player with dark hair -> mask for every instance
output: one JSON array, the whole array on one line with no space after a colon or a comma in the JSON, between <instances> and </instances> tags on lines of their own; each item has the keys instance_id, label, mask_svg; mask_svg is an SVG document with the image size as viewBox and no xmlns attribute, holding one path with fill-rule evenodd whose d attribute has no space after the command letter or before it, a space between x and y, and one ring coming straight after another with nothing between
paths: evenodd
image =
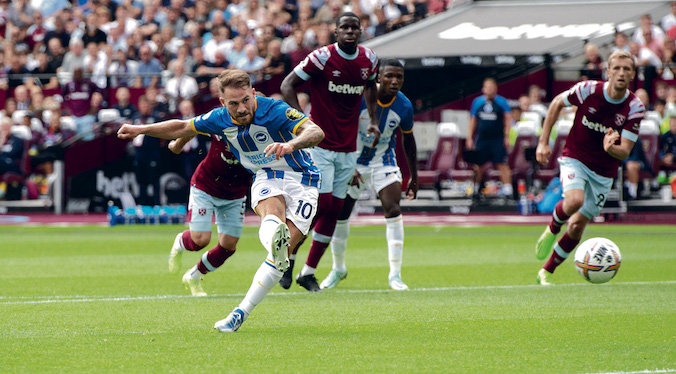
<instances>
[{"instance_id":1,"label":"player with dark hair","mask_svg":"<svg viewBox=\"0 0 676 374\"><path fill-rule=\"evenodd\" d=\"M251 189L252 207L261 218L259 239L269 254L254 276L252 284L242 302L223 320L217 322L213 327L222 332L236 332L253 310L279 281L289 265L289 248L295 246L308 231L316 210L318 194L318 187L321 183L321 176L310 155L304 148L313 147L323 139L323 131L300 112L281 101L269 98L256 97L248 74L240 70L226 70L219 75L220 102L224 106L189 120L174 119L148 125L132 126L124 124L117 133L119 138L130 139L142 134L170 139L192 136L201 133L224 135L230 144L231 150L243 166L256 176Z\"/></svg>"},{"instance_id":2,"label":"player with dark hair","mask_svg":"<svg viewBox=\"0 0 676 374\"><path fill-rule=\"evenodd\" d=\"M377 62L376 54L369 49L358 45L361 34L360 19L355 13L345 12L338 16L335 29L336 43L319 48L311 53L286 76L280 88L285 101L294 108L303 111L298 102L296 89L309 79L311 86L311 117L326 133L324 140L316 147L311 150L312 156L322 176L318 209L311 248L305 265L296 278L298 284L312 292L321 291L314 275L319 262L329 244L356 165L355 154L361 101L364 96L371 121L367 132L372 135L374 145L378 141L379 133L376 112L377 103L375 82ZM296 248L292 256L291 269L285 274L282 286L287 289L290 285Z\"/></svg>"},{"instance_id":3,"label":"player with dark hair","mask_svg":"<svg viewBox=\"0 0 676 374\"><path fill-rule=\"evenodd\" d=\"M396 142L396 129L401 129L405 154L411 177L406 190L406 197L410 200L415 198L418 190L417 159L417 150L413 130L413 108L411 102L400 90L404 80L404 68L397 59L388 59L380 62L379 76L377 117L381 134L380 140L376 146L372 146L367 130L370 119L364 101L362 101L357 142L357 166L353 183L348 192L331 241L331 247L333 258L333 267L330 273L320 284L321 289L333 288L348 275L345 260L346 245L349 234L349 218L356 201L367 184L377 192L382 205L386 222L386 235L390 268L388 279L390 288L397 290L405 290L409 288L401 278L401 269L403 253L404 227L400 204L402 175L397 163L395 152Z\"/></svg>"},{"instance_id":4,"label":"player with dark hair","mask_svg":"<svg viewBox=\"0 0 676 374\"><path fill-rule=\"evenodd\" d=\"M542 285L550 285L553 271L570 255L580 241L587 225L591 219L599 215L609 193L621 162L628 157L638 137L640 122L644 118L645 108L640 99L628 88L635 76L635 61L630 53L617 50L608 57L607 81L584 81L578 83L570 89L556 96L550 105L536 151L537 161L545 166L551 156L549 142L550 132L564 106L577 106L574 122L567 139L562 155L559 159L561 181L565 198L556 205L551 222L538 240L536 246L536 259L543 260L554 250L549 259L537 275L537 281ZM562 238L554 245L556 237L564 223L569 224Z\"/></svg>"}]
</instances>

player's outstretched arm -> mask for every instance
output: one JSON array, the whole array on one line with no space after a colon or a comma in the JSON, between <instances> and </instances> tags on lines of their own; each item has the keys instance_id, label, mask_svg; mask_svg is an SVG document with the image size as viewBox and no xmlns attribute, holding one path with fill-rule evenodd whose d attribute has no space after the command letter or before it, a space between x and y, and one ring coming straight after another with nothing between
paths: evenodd
<instances>
[{"instance_id":1,"label":"player's outstretched arm","mask_svg":"<svg viewBox=\"0 0 676 374\"><path fill-rule=\"evenodd\" d=\"M142 134L165 139L174 139L187 136L193 136L197 134L193 128L189 120L183 120L173 119L157 123L145 125L137 125L125 124L118 130L117 134L118 138L125 139L132 139L137 136Z\"/></svg>"},{"instance_id":2,"label":"player's outstretched arm","mask_svg":"<svg viewBox=\"0 0 676 374\"><path fill-rule=\"evenodd\" d=\"M307 120L299 126L296 132L297 137L286 143L274 143L267 146L265 152L266 157L275 154L277 160L287 154L289 154L296 150L313 147L321 142L324 137L324 133L322 129L311 121Z\"/></svg>"},{"instance_id":3,"label":"player's outstretched arm","mask_svg":"<svg viewBox=\"0 0 676 374\"><path fill-rule=\"evenodd\" d=\"M418 190L417 154L417 147L413 133L403 133L403 146L408 167L410 175L410 180L406 192L406 197L408 200L412 200L416 198Z\"/></svg>"},{"instance_id":4,"label":"player's outstretched arm","mask_svg":"<svg viewBox=\"0 0 676 374\"><path fill-rule=\"evenodd\" d=\"M193 139L195 135L191 135L193 136L182 137L177 139L172 140L169 144L168 147L171 152L175 154L181 154L182 151L186 144L187 144Z\"/></svg>"}]
</instances>

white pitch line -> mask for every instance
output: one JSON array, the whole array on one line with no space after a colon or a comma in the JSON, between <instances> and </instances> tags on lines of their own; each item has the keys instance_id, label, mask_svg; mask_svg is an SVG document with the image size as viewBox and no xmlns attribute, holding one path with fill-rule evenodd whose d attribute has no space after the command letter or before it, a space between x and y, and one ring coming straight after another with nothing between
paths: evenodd
<instances>
[{"instance_id":1,"label":"white pitch line","mask_svg":"<svg viewBox=\"0 0 676 374\"><path fill-rule=\"evenodd\" d=\"M638 371L620 371L608 372L588 373L591 374L642 374L663 373L676 373L676 369L657 369L653 370L647 369L646 370Z\"/></svg>"},{"instance_id":2,"label":"white pitch line","mask_svg":"<svg viewBox=\"0 0 676 374\"><path fill-rule=\"evenodd\" d=\"M71 296L20 296L12 297L10 296L0 297L0 299L9 301L1 301L0 305L19 305L38 304L61 303L75 303L105 301L130 301L163 300L183 299L194 298L192 295L166 295L144 296L122 296L118 297L108 296L95 296L73 295ZM526 289L531 288L546 289L560 287L591 287L595 286L588 283L576 283L572 284L564 284L547 287L536 285L506 285L484 286L461 286L429 288L413 288L407 292L427 292L450 291L484 290L501 289ZM676 284L676 281L635 282L614 282L600 287L606 287L632 285L653 285ZM343 293L347 294L352 293L376 293L399 292L388 289L368 289L364 290L334 290L329 292L339 294ZM272 292L267 296L286 296L307 295L308 291L295 291L291 292ZM243 297L246 293L234 293L232 294L210 295L206 298Z\"/></svg>"}]
</instances>

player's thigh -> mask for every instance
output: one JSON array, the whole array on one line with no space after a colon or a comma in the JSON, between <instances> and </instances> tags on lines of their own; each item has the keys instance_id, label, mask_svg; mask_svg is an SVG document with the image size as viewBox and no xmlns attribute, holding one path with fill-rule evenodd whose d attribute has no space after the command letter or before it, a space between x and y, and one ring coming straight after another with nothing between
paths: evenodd
<instances>
[{"instance_id":1,"label":"player's thigh","mask_svg":"<svg viewBox=\"0 0 676 374\"><path fill-rule=\"evenodd\" d=\"M216 218L216 222L218 233L226 235L239 238L241 234L244 224L244 216L246 204L246 197L233 200L221 200L215 210Z\"/></svg>"},{"instance_id":2,"label":"player's thigh","mask_svg":"<svg viewBox=\"0 0 676 374\"><path fill-rule=\"evenodd\" d=\"M286 219L294 223L295 227L297 227L301 234L307 235L317 210L319 193L318 188L306 186L294 181L286 184L286 193L284 196L286 204Z\"/></svg>"},{"instance_id":3,"label":"player's thigh","mask_svg":"<svg viewBox=\"0 0 676 374\"><path fill-rule=\"evenodd\" d=\"M586 189L585 190L585 200L580 210L578 211L589 219L592 219L600 214L601 211L605 204L613 183L613 179L594 174L589 176L589 181Z\"/></svg>"},{"instance_id":4,"label":"player's thigh","mask_svg":"<svg viewBox=\"0 0 676 374\"><path fill-rule=\"evenodd\" d=\"M395 166L383 166L374 171L372 182L373 183L373 187L380 197L382 205L385 211L399 208L401 193L401 183L403 179L399 167Z\"/></svg>"},{"instance_id":5,"label":"player's thigh","mask_svg":"<svg viewBox=\"0 0 676 374\"><path fill-rule=\"evenodd\" d=\"M345 198L353 177L356 166L356 153L337 153L335 158L336 162L334 166L333 187L332 192L333 196L341 199Z\"/></svg>"},{"instance_id":6,"label":"player's thigh","mask_svg":"<svg viewBox=\"0 0 676 374\"><path fill-rule=\"evenodd\" d=\"M286 193L284 189L284 179L273 178L269 179L262 177L257 177L254 181L251 187L251 207L261 218L268 214L278 215L282 219L285 211L285 201L284 196Z\"/></svg>"},{"instance_id":7,"label":"player's thigh","mask_svg":"<svg viewBox=\"0 0 676 374\"><path fill-rule=\"evenodd\" d=\"M309 150L312 158L314 162L321 174L322 179L319 191L321 193L329 193L333 192L334 181L335 165L337 152L330 151L319 147L314 147Z\"/></svg>"},{"instance_id":8,"label":"player's thigh","mask_svg":"<svg viewBox=\"0 0 676 374\"><path fill-rule=\"evenodd\" d=\"M191 185L188 206L188 220L190 231L207 232L211 233L212 216L213 216L215 210L216 200L220 200L213 197L205 192L200 190Z\"/></svg>"}]
</instances>

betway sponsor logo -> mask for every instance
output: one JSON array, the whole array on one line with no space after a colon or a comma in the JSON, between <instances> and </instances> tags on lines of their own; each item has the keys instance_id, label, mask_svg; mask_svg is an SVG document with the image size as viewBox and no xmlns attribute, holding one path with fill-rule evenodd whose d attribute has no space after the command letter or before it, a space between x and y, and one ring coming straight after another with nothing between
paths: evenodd
<instances>
[{"instance_id":1,"label":"betway sponsor logo","mask_svg":"<svg viewBox=\"0 0 676 374\"><path fill-rule=\"evenodd\" d=\"M364 90L364 86L353 86L348 84L344 84L336 85L333 81L329 81L329 85L328 88L330 92L334 92L344 94L352 94L361 95Z\"/></svg>"},{"instance_id":2,"label":"betway sponsor logo","mask_svg":"<svg viewBox=\"0 0 676 374\"><path fill-rule=\"evenodd\" d=\"M604 133L607 132L607 127L601 124L589 121L586 117L587 116L583 116L582 120L582 124L586 127L592 130Z\"/></svg>"}]
</instances>

